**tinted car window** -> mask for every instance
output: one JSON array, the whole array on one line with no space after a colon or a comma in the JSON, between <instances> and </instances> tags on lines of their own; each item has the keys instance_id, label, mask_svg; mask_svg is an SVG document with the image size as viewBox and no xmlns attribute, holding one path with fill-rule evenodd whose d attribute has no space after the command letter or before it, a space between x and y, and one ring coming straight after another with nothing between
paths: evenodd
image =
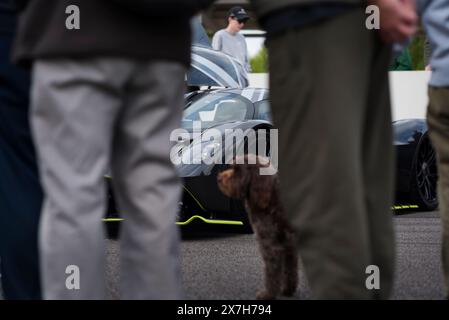
<instances>
[{"instance_id":1,"label":"tinted car window","mask_svg":"<svg viewBox=\"0 0 449 320\"><path fill-rule=\"evenodd\" d=\"M205 128L209 128L220 123L246 120L250 116L251 106L252 103L248 100L239 95L231 93L211 93L195 101L184 110L183 119L183 127L192 127L193 121L201 121L202 127Z\"/></svg>"},{"instance_id":2,"label":"tinted car window","mask_svg":"<svg viewBox=\"0 0 449 320\"><path fill-rule=\"evenodd\" d=\"M272 122L271 111L270 104L268 100L264 100L255 104L256 111L255 116L254 118L258 120L265 120L271 122Z\"/></svg>"}]
</instances>

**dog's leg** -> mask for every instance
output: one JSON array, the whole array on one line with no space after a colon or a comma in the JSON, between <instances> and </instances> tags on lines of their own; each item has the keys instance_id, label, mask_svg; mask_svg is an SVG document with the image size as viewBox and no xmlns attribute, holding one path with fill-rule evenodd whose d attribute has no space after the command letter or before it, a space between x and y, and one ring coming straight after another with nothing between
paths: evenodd
<instances>
[{"instance_id":1,"label":"dog's leg","mask_svg":"<svg viewBox=\"0 0 449 320\"><path fill-rule=\"evenodd\" d=\"M270 243L264 245L260 245L261 252L265 266L265 280L265 288L257 293L256 298L260 300L269 300L274 299L280 294L281 288L282 261L281 256L281 250L272 248Z\"/></svg>"},{"instance_id":2,"label":"dog's leg","mask_svg":"<svg viewBox=\"0 0 449 320\"><path fill-rule=\"evenodd\" d=\"M283 251L283 258L282 256L283 261L282 284L282 289L281 294L287 296L293 296L296 291L298 284L298 255L296 247L296 243L294 241L288 241L291 243L286 243L285 247Z\"/></svg>"}]
</instances>

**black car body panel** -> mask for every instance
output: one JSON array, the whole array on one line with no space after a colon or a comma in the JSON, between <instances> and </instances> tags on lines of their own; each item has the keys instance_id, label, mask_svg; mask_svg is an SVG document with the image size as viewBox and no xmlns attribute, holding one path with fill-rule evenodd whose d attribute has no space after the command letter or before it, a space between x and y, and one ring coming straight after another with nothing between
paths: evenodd
<instances>
[{"instance_id":1,"label":"black car body panel","mask_svg":"<svg viewBox=\"0 0 449 320\"><path fill-rule=\"evenodd\" d=\"M424 119L407 119L393 122L394 141L393 141L396 151L396 159L397 163L396 170L396 191L399 197L402 194L406 194L410 192L411 178L412 180L413 163L414 157L420 140L427 131L427 126Z\"/></svg>"},{"instance_id":2,"label":"black car body panel","mask_svg":"<svg viewBox=\"0 0 449 320\"><path fill-rule=\"evenodd\" d=\"M183 179L184 191L178 217L178 224L185 225L194 220L201 220L201 222L216 224L236 224L248 227L248 219L243 203L224 196L218 188L216 180L217 174L229 166L223 157L223 163L215 164L200 163L196 164L177 164L178 175ZM431 210L436 208L435 203L417 200L416 183L416 177L417 163L421 145L428 136L426 123L424 119L407 119L393 122L393 142L396 152L396 204L393 209L413 209ZM194 92L186 95L186 110L200 100L209 97L213 102L214 95L226 93L234 97L245 95L243 99L251 104L244 120L216 123L201 130L196 137L189 140L187 145L192 146L196 143L201 143L202 136L212 129L216 130L220 133L222 141L221 150L225 151L225 140L227 130L240 129L245 132L249 129L259 130L264 129L268 130L273 128L271 122L267 121L267 117L259 112L261 108L260 103L268 101L268 91L264 89L223 89ZM186 124L185 128L193 135L192 128Z\"/></svg>"},{"instance_id":3,"label":"black car body panel","mask_svg":"<svg viewBox=\"0 0 449 320\"><path fill-rule=\"evenodd\" d=\"M394 205L398 209L408 209L433 210L438 207L437 189L437 178L436 155L428 135L428 128L425 119L406 119L393 122L394 136L394 144L396 151L396 203L406 203L405 206Z\"/></svg>"}]
</instances>

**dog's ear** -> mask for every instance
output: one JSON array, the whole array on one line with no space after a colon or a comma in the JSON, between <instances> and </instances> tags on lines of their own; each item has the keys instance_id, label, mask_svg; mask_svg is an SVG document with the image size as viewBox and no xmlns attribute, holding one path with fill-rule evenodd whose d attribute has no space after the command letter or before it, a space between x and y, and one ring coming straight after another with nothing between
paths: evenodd
<instances>
[{"instance_id":1,"label":"dog's ear","mask_svg":"<svg viewBox=\"0 0 449 320\"><path fill-rule=\"evenodd\" d=\"M249 195L251 203L255 204L262 209L266 209L270 204L272 197L274 193L274 187L275 179L273 175L260 175L259 168L253 166L253 170L251 170L251 175L252 175Z\"/></svg>"}]
</instances>

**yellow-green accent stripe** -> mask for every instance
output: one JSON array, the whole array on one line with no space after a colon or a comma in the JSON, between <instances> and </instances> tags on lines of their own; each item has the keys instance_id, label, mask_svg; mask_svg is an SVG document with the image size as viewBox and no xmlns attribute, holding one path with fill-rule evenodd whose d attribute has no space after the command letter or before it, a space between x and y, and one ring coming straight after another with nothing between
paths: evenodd
<instances>
[{"instance_id":1,"label":"yellow-green accent stripe","mask_svg":"<svg viewBox=\"0 0 449 320\"><path fill-rule=\"evenodd\" d=\"M197 215L191 217L187 220L182 222L176 222L177 225L187 225L194 221L194 220L199 219L208 224L212 224L231 225L243 225L243 222L239 221L227 220L217 220L207 219L201 216Z\"/></svg>"},{"instance_id":2,"label":"yellow-green accent stripe","mask_svg":"<svg viewBox=\"0 0 449 320\"><path fill-rule=\"evenodd\" d=\"M243 222L239 221L229 220L219 220L207 219L201 216L197 215L191 217L187 220L182 222L176 222L177 225L186 225L190 224L193 220L199 219L208 224L234 225L243 225ZM206 211L206 210L195 196L184 186L183 185L183 189L189 194L199 207L201 210ZM125 220L122 218L106 218L102 220L105 222L120 222ZM111 176L107 175L103 176L107 179L111 179Z\"/></svg>"},{"instance_id":3,"label":"yellow-green accent stripe","mask_svg":"<svg viewBox=\"0 0 449 320\"><path fill-rule=\"evenodd\" d=\"M195 196L183 185L184 186L182 186L185 191L190 195L200 208L201 210L206 211L206 210ZM104 175L104 178L107 179L111 179L113 178L109 175Z\"/></svg>"},{"instance_id":4,"label":"yellow-green accent stripe","mask_svg":"<svg viewBox=\"0 0 449 320\"><path fill-rule=\"evenodd\" d=\"M105 222L117 222L124 221L124 219L122 218L104 218L106 219L101 219Z\"/></svg>"},{"instance_id":5,"label":"yellow-green accent stripe","mask_svg":"<svg viewBox=\"0 0 449 320\"><path fill-rule=\"evenodd\" d=\"M396 206L392 206L391 209L395 210L408 209L417 209L420 207L417 205L394 205Z\"/></svg>"},{"instance_id":6,"label":"yellow-green accent stripe","mask_svg":"<svg viewBox=\"0 0 449 320\"><path fill-rule=\"evenodd\" d=\"M212 224L233 225L243 225L243 222L239 221L227 220L217 220L207 219L201 216L196 215L191 217L186 221L180 222L176 222L177 225L185 225L189 224L194 221L194 220L199 219L208 224ZM122 218L104 218L106 219L101 219L105 222L120 222L125 220Z\"/></svg>"},{"instance_id":7,"label":"yellow-green accent stripe","mask_svg":"<svg viewBox=\"0 0 449 320\"><path fill-rule=\"evenodd\" d=\"M199 206L201 210L206 211L206 210L195 196L184 186L183 187L183 188L186 192L187 190L187 192L197 204Z\"/></svg>"}]
</instances>

